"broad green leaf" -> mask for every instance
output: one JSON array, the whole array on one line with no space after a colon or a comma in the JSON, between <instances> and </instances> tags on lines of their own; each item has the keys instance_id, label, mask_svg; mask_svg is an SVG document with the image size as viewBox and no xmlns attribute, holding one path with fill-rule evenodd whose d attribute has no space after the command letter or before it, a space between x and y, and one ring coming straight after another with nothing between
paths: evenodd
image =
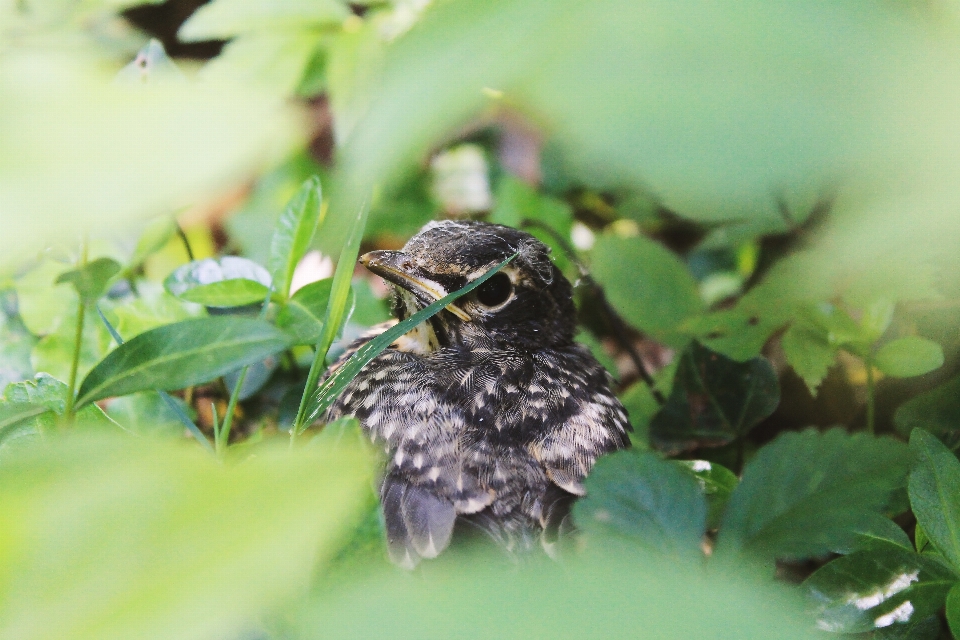
<instances>
[{"instance_id":1,"label":"broad green leaf","mask_svg":"<svg viewBox=\"0 0 960 640\"><path fill-rule=\"evenodd\" d=\"M715 570L704 572L701 567L611 544L604 549L595 549L560 563L532 557L519 568L505 563L502 554L472 555L440 559L413 576L384 568L359 574L363 577L316 592L304 605L289 633L290 640L376 638L385 636L394 640L468 637L507 639L553 638L559 640L617 638L688 640L695 638L736 638L740 640L793 640L821 638L801 611L797 596L779 585L753 579L748 575Z\"/></svg>"},{"instance_id":2,"label":"broad green leaf","mask_svg":"<svg viewBox=\"0 0 960 640\"><path fill-rule=\"evenodd\" d=\"M215 0L199 8L183 25L178 32L178 37L186 42L221 39L228 39L236 35L252 31L289 29L311 25L340 23L351 14L345 3L338 0Z\"/></svg>"},{"instance_id":3,"label":"broad green leaf","mask_svg":"<svg viewBox=\"0 0 960 640\"><path fill-rule=\"evenodd\" d=\"M801 324L797 323L792 325L785 333L782 339L782 345L787 361L794 370L803 380L812 395L816 395L818 387L826 376L828 371L835 363L838 353L837 347L831 345L823 334Z\"/></svg>"},{"instance_id":4,"label":"broad green leaf","mask_svg":"<svg viewBox=\"0 0 960 640\"><path fill-rule=\"evenodd\" d=\"M948 591L957 581L957 577L940 564L899 546L889 544L870 550L862 551L836 559L819 569L803 583L803 588L815 612L818 628L837 633L858 633L924 618L935 613L942 607Z\"/></svg>"},{"instance_id":5,"label":"broad green leaf","mask_svg":"<svg viewBox=\"0 0 960 640\"><path fill-rule=\"evenodd\" d=\"M701 446L719 446L730 442L746 433L775 410L780 400L779 384L772 366L765 358L759 357L743 363L737 362L693 342L681 355L668 401L652 419L650 425L651 442L663 450L676 452Z\"/></svg>"},{"instance_id":6,"label":"broad green leaf","mask_svg":"<svg viewBox=\"0 0 960 640\"><path fill-rule=\"evenodd\" d=\"M467 294L479 286L514 259L519 254L514 254L462 288L445 296L385 331L363 345L345 362L335 369L314 394L310 394L310 401L307 413L307 423L317 420L335 400L360 370L396 340L433 316L460 297Z\"/></svg>"},{"instance_id":7,"label":"broad green leaf","mask_svg":"<svg viewBox=\"0 0 960 640\"><path fill-rule=\"evenodd\" d=\"M744 362L760 355L763 348L773 333L787 322L779 313L769 313L741 308L734 308L715 311L688 319L680 326L683 332L694 337L698 342L712 350L736 361Z\"/></svg>"},{"instance_id":8,"label":"broad green leaf","mask_svg":"<svg viewBox=\"0 0 960 640\"><path fill-rule=\"evenodd\" d=\"M890 494L904 483L911 458L904 444L889 438L875 438L862 434L850 435L837 428L823 433L812 430L783 434L760 450L745 467L741 483L732 495L721 525L715 555L730 558L745 554L767 562L780 558L798 559L825 554L831 549L852 544L861 529L886 506Z\"/></svg>"},{"instance_id":9,"label":"broad green leaf","mask_svg":"<svg viewBox=\"0 0 960 640\"><path fill-rule=\"evenodd\" d=\"M960 376L957 376L935 388L912 398L900 406L894 414L894 424L901 435L907 437L917 427L938 435L960 430Z\"/></svg>"},{"instance_id":10,"label":"broad green leaf","mask_svg":"<svg viewBox=\"0 0 960 640\"><path fill-rule=\"evenodd\" d=\"M275 292L285 300L289 295L290 286L295 268L306 252L321 221L322 197L319 176L313 176L306 181L285 209L278 220L272 240L268 267L275 285Z\"/></svg>"},{"instance_id":11,"label":"broad green leaf","mask_svg":"<svg viewBox=\"0 0 960 640\"><path fill-rule=\"evenodd\" d=\"M891 544L913 551L913 545L905 531L888 517L878 514L872 514L869 518L865 518L861 526L855 528L854 536L848 545L840 545L833 547L830 551L843 555L848 555L855 552L883 548Z\"/></svg>"},{"instance_id":12,"label":"broad green leaf","mask_svg":"<svg viewBox=\"0 0 960 640\"><path fill-rule=\"evenodd\" d=\"M171 409L157 391L145 391L111 399L106 406L106 414L126 430L137 434L170 437L184 437L185 427L178 415ZM194 413L180 398L173 398L183 412Z\"/></svg>"},{"instance_id":13,"label":"broad green leaf","mask_svg":"<svg viewBox=\"0 0 960 640\"><path fill-rule=\"evenodd\" d=\"M24 449L0 466L0 495L5 506L0 517L5 542L0 549L0 637L28 640L212 638L238 637L283 603L304 591L317 565L327 562L356 523L372 476L369 455L345 443L334 452L317 447L290 451L286 445L264 445L241 464L220 463L193 447L140 439L66 436Z\"/></svg>"},{"instance_id":14,"label":"broad green leaf","mask_svg":"<svg viewBox=\"0 0 960 640\"><path fill-rule=\"evenodd\" d=\"M927 550L929 546L929 539L921 525L919 523L915 525L914 541L915 539L915 548L918 553L921 553Z\"/></svg>"},{"instance_id":15,"label":"broad green leaf","mask_svg":"<svg viewBox=\"0 0 960 640\"><path fill-rule=\"evenodd\" d=\"M165 280L164 285L168 292L180 299L213 307L233 307L263 302L271 283L270 273L258 264L248 259L231 256L225 256L218 259L209 258L192 262L177 269Z\"/></svg>"},{"instance_id":16,"label":"broad green leaf","mask_svg":"<svg viewBox=\"0 0 960 640\"><path fill-rule=\"evenodd\" d=\"M915 464L910 474L908 487L912 509L919 524L936 549L960 572L960 464L954 454L950 451L933 436L921 429L915 429L910 438L910 448L915 458Z\"/></svg>"},{"instance_id":17,"label":"broad green leaf","mask_svg":"<svg viewBox=\"0 0 960 640\"><path fill-rule=\"evenodd\" d=\"M603 545L602 537L612 535L626 538L634 543L657 552L679 557L696 558L701 556L700 546L706 529L707 503L695 479L673 464L650 452L621 451L600 457L586 481L587 496L574 504L573 513L575 525L589 536L601 536L593 543Z\"/></svg>"},{"instance_id":18,"label":"broad green leaf","mask_svg":"<svg viewBox=\"0 0 960 640\"><path fill-rule=\"evenodd\" d=\"M960 636L960 582L956 582L948 593L946 599L946 615L949 626L954 637Z\"/></svg>"},{"instance_id":19,"label":"broad green leaf","mask_svg":"<svg viewBox=\"0 0 960 640\"><path fill-rule=\"evenodd\" d=\"M79 268L64 273L57 277L55 284L67 283L72 285L84 303L94 302L104 295L111 280L121 269L121 265L113 259L107 258L99 258Z\"/></svg>"},{"instance_id":20,"label":"broad green leaf","mask_svg":"<svg viewBox=\"0 0 960 640\"><path fill-rule=\"evenodd\" d=\"M137 336L115 349L86 376L78 392L78 406L104 398L145 390L173 390L209 381L235 369L262 359L289 346L289 340L282 332L266 322L232 316L220 316L189 320L153 329Z\"/></svg>"},{"instance_id":21,"label":"broad green leaf","mask_svg":"<svg viewBox=\"0 0 960 640\"><path fill-rule=\"evenodd\" d=\"M878 350L874 357L874 365L887 375L895 377L911 377L925 374L942 366L944 359L942 348L935 342L916 336L908 336L888 342Z\"/></svg>"},{"instance_id":22,"label":"broad green leaf","mask_svg":"<svg viewBox=\"0 0 960 640\"><path fill-rule=\"evenodd\" d=\"M706 499L708 511L707 516L707 529L715 529L719 524L730 497L740 480L732 471L717 463L704 460L677 460L673 462L691 474L696 478L702 492Z\"/></svg>"},{"instance_id":23,"label":"broad green leaf","mask_svg":"<svg viewBox=\"0 0 960 640\"><path fill-rule=\"evenodd\" d=\"M612 235L603 235L598 238L591 253L592 272L604 289L609 300L631 325L674 347L681 347L689 340L678 333L681 323L703 311L695 280L681 260L663 246L645 237L633 237L623 238Z\"/></svg>"},{"instance_id":24,"label":"broad green leaf","mask_svg":"<svg viewBox=\"0 0 960 640\"><path fill-rule=\"evenodd\" d=\"M332 279L328 278L307 285L297 290L294 294L280 310L276 319L276 325L295 338L294 344L304 344L315 345L320 337L332 285ZM354 306L354 296L351 288L346 303L346 316L350 318L350 312Z\"/></svg>"}]
</instances>

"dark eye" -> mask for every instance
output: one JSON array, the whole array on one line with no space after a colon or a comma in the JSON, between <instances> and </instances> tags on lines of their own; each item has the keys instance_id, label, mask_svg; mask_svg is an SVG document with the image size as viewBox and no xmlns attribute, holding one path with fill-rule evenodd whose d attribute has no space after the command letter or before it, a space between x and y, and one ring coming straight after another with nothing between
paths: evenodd
<instances>
[{"instance_id":1,"label":"dark eye","mask_svg":"<svg viewBox=\"0 0 960 640\"><path fill-rule=\"evenodd\" d=\"M489 307L495 307L505 302L511 295L513 287L509 277L503 273L497 273L479 287L476 291L476 298L482 304Z\"/></svg>"}]
</instances>

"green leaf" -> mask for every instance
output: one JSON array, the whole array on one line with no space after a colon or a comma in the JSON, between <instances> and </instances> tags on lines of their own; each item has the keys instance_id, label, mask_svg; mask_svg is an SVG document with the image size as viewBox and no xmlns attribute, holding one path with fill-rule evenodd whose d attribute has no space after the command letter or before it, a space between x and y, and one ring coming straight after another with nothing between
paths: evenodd
<instances>
[{"instance_id":1,"label":"green leaf","mask_svg":"<svg viewBox=\"0 0 960 640\"><path fill-rule=\"evenodd\" d=\"M707 529L716 529L719 525L722 516L732 493L739 483L739 479L732 471L717 463L704 460L677 460L673 462L696 478L702 492L706 498L708 511L707 516Z\"/></svg>"},{"instance_id":2,"label":"green leaf","mask_svg":"<svg viewBox=\"0 0 960 640\"><path fill-rule=\"evenodd\" d=\"M345 362L332 372L316 392L310 395L310 403L307 413L307 423L317 420L362 368L400 337L438 313L457 299L475 289L519 255L515 253L511 256L462 288L445 296L390 328L364 344Z\"/></svg>"},{"instance_id":3,"label":"green leaf","mask_svg":"<svg viewBox=\"0 0 960 640\"><path fill-rule=\"evenodd\" d=\"M276 442L261 447L241 464L220 463L195 448L156 440L64 436L23 450L0 466L0 483L4 504L0 519L4 540L0 553L0 637L23 639L99 640L234 637L305 589L317 565L327 562L357 521L371 480L371 460L360 448L343 445L334 452L318 448L293 450Z\"/></svg>"},{"instance_id":4,"label":"green leaf","mask_svg":"<svg viewBox=\"0 0 960 640\"><path fill-rule=\"evenodd\" d=\"M874 357L874 365L887 375L895 377L911 377L925 374L942 366L944 359L943 351L939 344L927 339L916 336L907 336L887 343L877 351Z\"/></svg>"},{"instance_id":5,"label":"green leaf","mask_svg":"<svg viewBox=\"0 0 960 640\"><path fill-rule=\"evenodd\" d=\"M198 305L180 300L170 294L159 284L145 280L141 280L136 282L137 296L132 300L102 309L120 335L130 339L148 330L168 324L204 315L204 309Z\"/></svg>"},{"instance_id":6,"label":"green leaf","mask_svg":"<svg viewBox=\"0 0 960 640\"><path fill-rule=\"evenodd\" d=\"M894 415L894 423L898 432L906 438L916 428L921 428L938 435L960 430L960 376L957 376L931 390L913 397L898 408Z\"/></svg>"},{"instance_id":7,"label":"green leaf","mask_svg":"<svg viewBox=\"0 0 960 640\"><path fill-rule=\"evenodd\" d=\"M96 301L105 294L111 280L121 269L121 265L113 259L107 258L99 258L77 269L66 272L57 277L55 284L69 283L74 287L83 302L88 303Z\"/></svg>"},{"instance_id":8,"label":"green leaf","mask_svg":"<svg viewBox=\"0 0 960 640\"><path fill-rule=\"evenodd\" d=\"M960 571L960 463L950 451L932 435L920 429L915 429L910 438L910 448L915 457L915 463L909 477L908 489L912 508L918 523L936 548L956 569Z\"/></svg>"},{"instance_id":9,"label":"green leaf","mask_svg":"<svg viewBox=\"0 0 960 640\"><path fill-rule=\"evenodd\" d=\"M780 585L752 580L749 576L717 570L704 572L702 568L652 554L641 554L611 543L606 549L594 549L561 563L531 557L520 569L505 562L502 555L462 555L449 562L443 557L413 577L385 568L313 594L303 607L289 636L298 640L389 637L393 640L454 638L468 636L507 640L597 638L630 638L668 640L727 637L742 640L793 640L821 638L800 610L798 598Z\"/></svg>"},{"instance_id":10,"label":"green leaf","mask_svg":"<svg viewBox=\"0 0 960 640\"><path fill-rule=\"evenodd\" d=\"M653 418L650 424L651 441L660 449L675 452L702 446L719 446L730 442L746 433L775 410L780 400L780 392L776 374L771 365L765 358L759 357L744 363L737 362L693 342L681 355L668 401Z\"/></svg>"},{"instance_id":11,"label":"green leaf","mask_svg":"<svg viewBox=\"0 0 960 640\"><path fill-rule=\"evenodd\" d=\"M53 260L45 260L15 280L14 284L17 296L19 314L26 328L35 335L45 335L57 329L61 324L65 316L76 308L78 298L73 288L66 284L58 285L54 284L55 279L63 272L65 266Z\"/></svg>"},{"instance_id":12,"label":"green leaf","mask_svg":"<svg viewBox=\"0 0 960 640\"><path fill-rule=\"evenodd\" d=\"M700 547L706 527L707 508L706 501L695 479L673 464L650 452L621 451L600 457L586 481L587 496L574 504L573 515L577 527L590 535L615 535L625 537L646 548L677 557L698 558L702 554Z\"/></svg>"},{"instance_id":13,"label":"green leaf","mask_svg":"<svg viewBox=\"0 0 960 640\"><path fill-rule=\"evenodd\" d=\"M820 629L837 633L858 633L924 618L935 613L942 607L948 591L958 578L937 562L895 545L887 545L836 559L819 569L802 584L815 612Z\"/></svg>"},{"instance_id":14,"label":"green leaf","mask_svg":"<svg viewBox=\"0 0 960 640\"><path fill-rule=\"evenodd\" d=\"M178 415L171 409L157 391L144 391L110 400L106 407L106 414L126 430L136 434L167 437L184 437L185 427ZM172 398L185 413L195 413L180 398Z\"/></svg>"},{"instance_id":15,"label":"green leaf","mask_svg":"<svg viewBox=\"0 0 960 640\"><path fill-rule=\"evenodd\" d=\"M796 322L783 334L782 345L787 361L794 370L804 381L812 395L816 396L819 385L826 376L829 369L835 363L838 353L838 349L829 343L824 334Z\"/></svg>"},{"instance_id":16,"label":"green leaf","mask_svg":"<svg viewBox=\"0 0 960 640\"><path fill-rule=\"evenodd\" d=\"M276 325L295 338L294 344L304 344L315 345L320 338L333 280L329 278L311 283L297 290L294 294L280 310L276 319ZM354 306L354 295L352 289L347 297L345 314L348 318Z\"/></svg>"},{"instance_id":17,"label":"green leaf","mask_svg":"<svg viewBox=\"0 0 960 640\"><path fill-rule=\"evenodd\" d=\"M742 363L758 356L774 332L785 324L786 320L777 313L758 312L754 310L736 308L714 311L704 315L692 317L683 323L681 330L712 350Z\"/></svg>"},{"instance_id":18,"label":"green leaf","mask_svg":"<svg viewBox=\"0 0 960 640\"><path fill-rule=\"evenodd\" d=\"M17 437L25 435L34 435L51 431L58 427L66 405L66 401L69 390L66 384L45 373L40 373L31 381L25 381L8 385L0 402L0 443L9 435ZM73 420L74 426L81 429L88 429L114 431L120 426L112 420L97 405L90 405L77 412Z\"/></svg>"},{"instance_id":19,"label":"green leaf","mask_svg":"<svg viewBox=\"0 0 960 640\"><path fill-rule=\"evenodd\" d=\"M749 554L763 561L785 558L798 559L824 554L832 549L853 544L858 531L869 524L875 514L881 513L893 491L903 485L909 465L909 453L905 445L889 438L876 438L861 434L850 436L838 428L821 433L813 430L783 434L766 446L746 465L741 482L732 495L720 529L715 556L735 557L739 554Z\"/></svg>"},{"instance_id":20,"label":"green leaf","mask_svg":"<svg viewBox=\"0 0 960 640\"><path fill-rule=\"evenodd\" d=\"M960 636L960 582L956 582L948 593L946 599L946 617L951 631L954 637Z\"/></svg>"},{"instance_id":21,"label":"green leaf","mask_svg":"<svg viewBox=\"0 0 960 640\"><path fill-rule=\"evenodd\" d=\"M209 258L191 262L177 269L165 280L164 285L168 292L181 299L211 307L233 307L263 302L271 283L271 276L263 267L248 259L231 256L225 256L218 259Z\"/></svg>"},{"instance_id":22,"label":"green leaf","mask_svg":"<svg viewBox=\"0 0 960 640\"><path fill-rule=\"evenodd\" d=\"M220 316L189 320L153 329L137 336L115 349L87 375L79 389L77 407L103 398L152 389L173 390L209 381L242 366L256 362L289 346L289 338L279 330L263 321L230 316Z\"/></svg>"},{"instance_id":23,"label":"green leaf","mask_svg":"<svg viewBox=\"0 0 960 640\"><path fill-rule=\"evenodd\" d=\"M631 325L674 347L682 346L689 340L678 332L681 324L686 320L701 313L703 307L694 279L681 259L661 245L643 236L624 238L606 234L598 238L591 253L592 273L604 288L609 300Z\"/></svg>"},{"instance_id":24,"label":"green leaf","mask_svg":"<svg viewBox=\"0 0 960 640\"><path fill-rule=\"evenodd\" d=\"M27 329L21 319L17 316L10 317L0 313L0 387L12 382L16 382L33 376L34 372L31 362L31 352L36 343L36 339Z\"/></svg>"},{"instance_id":25,"label":"green leaf","mask_svg":"<svg viewBox=\"0 0 960 640\"><path fill-rule=\"evenodd\" d=\"M162 249L177 232L177 221L172 215L162 215L146 223L134 249L132 256L125 266L127 270L139 267L149 256Z\"/></svg>"},{"instance_id":26,"label":"green leaf","mask_svg":"<svg viewBox=\"0 0 960 640\"><path fill-rule=\"evenodd\" d=\"M337 0L285 0L281 2L274 0L216 0L199 8L180 28L177 37L186 42L228 39L236 35L252 31L289 29L311 25L319 25L341 22L351 14L345 3Z\"/></svg>"},{"instance_id":27,"label":"green leaf","mask_svg":"<svg viewBox=\"0 0 960 640\"><path fill-rule=\"evenodd\" d=\"M322 197L320 181L318 176L311 176L302 186L280 216L272 239L268 267L275 285L275 292L283 299L289 297L290 286L295 268L306 252L321 221Z\"/></svg>"},{"instance_id":28,"label":"green leaf","mask_svg":"<svg viewBox=\"0 0 960 640\"><path fill-rule=\"evenodd\" d=\"M891 544L913 551L913 545L904 530L889 518L879 514L874 514L865 519L861 526L855 528L854 537L849 545L840 545L833 547L830 551L843 555L847 555L859 551L870 550L876 548L884 548Z\"/></svg>"}]
</instances>

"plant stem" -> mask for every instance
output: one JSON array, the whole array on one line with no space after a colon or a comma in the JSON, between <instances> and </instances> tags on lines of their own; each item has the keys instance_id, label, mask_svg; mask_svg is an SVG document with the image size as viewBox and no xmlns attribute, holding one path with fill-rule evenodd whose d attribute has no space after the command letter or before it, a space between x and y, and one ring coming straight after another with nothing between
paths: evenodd
<instances>
[{"instance_id":1,"label":"plant stem","mask_svg":"<svg viewBox=\"0 0 960 640\"><path fill-rule=\"evenodd\" d=\"M243 385L249 369L249 365L243 367L230 396L225 416L219 431L219 436L216 441L215 446L218 456L222 455L228 444L234 413L239 397L240 391Z\"/></svg>"},{"instance_id":2,"label":"plant stem","mask_svg":"<svg viewBox=\"0 0 960 640\"><path fill-rule=\"evenodd\" d=\"M86 300L78 293L78 305L74 347L72 357L68 385L68 390L62 424L66 425L72 422L74 415L76 385L82 344L86 307ZM86 265L88 258L88 244L85 237L81 246L80 268Z\"/></svg>"},{"instance_id":3,"label":"plant stem","mask_svg":"<svg viewBox=\"0 0 960 640\"><path fill-rule=\"evenodd\" d=\"M872 435L875 433L875 382L873 368L873 358L871 353L864 361L866 368L866 390L867 394L866 403L866 428L868 433Z\"/></svg>"}]
</instances>

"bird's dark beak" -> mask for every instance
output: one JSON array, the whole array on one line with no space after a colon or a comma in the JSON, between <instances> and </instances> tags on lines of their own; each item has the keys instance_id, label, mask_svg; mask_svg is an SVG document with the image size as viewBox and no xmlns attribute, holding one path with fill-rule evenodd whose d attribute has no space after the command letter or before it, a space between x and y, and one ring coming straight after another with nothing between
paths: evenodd
<instances>
[{"instance_id":1,"label":"bird's dark beak","mask_svg":"<svg viewBox=\"0 0 960 640\"><path fill-rule=\"evenodd\" d=\"M368 269L388 281L411 292L418 297L427 299L431 302L441 299L449 293L444 287L431 278L429 274L416 265L414 261L405 253L398 251L373 251L363 255L359 259L360 263ZM467 323L472 320L471 316L454 304L448 304L445 309Z\"/></svg>"}]
</instances>

